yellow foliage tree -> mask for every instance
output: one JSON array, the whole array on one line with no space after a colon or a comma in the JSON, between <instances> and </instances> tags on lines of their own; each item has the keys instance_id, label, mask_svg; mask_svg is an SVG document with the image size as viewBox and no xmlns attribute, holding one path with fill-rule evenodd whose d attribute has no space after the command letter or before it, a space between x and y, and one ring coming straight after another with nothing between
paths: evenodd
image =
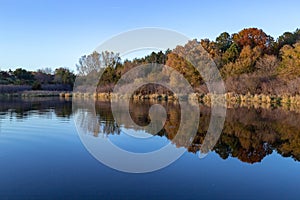
<instances>
[{"instance_id":1,"label":"yellow foliage tree","mask_svg":"<svg viewBox=\"0 0 300 200\"><path fill-rule=\"evenodd\" d=\"M237 62L231 62L225 65L222 69L222 74L225 76L235 75L237 74L248 73L254 71L254 67L257 60L261 55L262 54L261 51L260 47L256 47L252 49L249 45L246 45L242 50L239 57L236 61Z\"/></svg>"},{"instance_id":2,"label":"yellow foliage tree","mask_svg":"<svg viewBox=\"0 0 300 200\"><path fill-rule=\"evenodd\" d=\"M296 78L300 76L300 41L292 46L288 45L283 46L280 52L282 60L278 71L279 76L285 79L292 79Z\"/></svg>"}]
</instances>

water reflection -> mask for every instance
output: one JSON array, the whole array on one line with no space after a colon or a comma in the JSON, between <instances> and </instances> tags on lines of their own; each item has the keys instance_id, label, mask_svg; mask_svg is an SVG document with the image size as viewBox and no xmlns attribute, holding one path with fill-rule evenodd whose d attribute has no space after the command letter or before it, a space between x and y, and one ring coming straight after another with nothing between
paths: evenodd
<instances>
[{"instance_id":1,"label":"water reflection","mask_svg":"<svg viewBox=\"0 0 300 200\"><path fill-rule=\"evenodd\" d=\"M291 157L298 162L300 159L300 124L298 123L300 119L300 114L295 112L288 111L278 108L274 109L234 108L227 109L227 114L223 130L221 136L218 141L213 150L220 155L221 158L226 159L229 157L235 157L244 162L251 163L259 162L265 157L275 151L285 157ZM191 138L187 129L186 136L173 140L180 124L180 105L169 102L163 102L162 105L167 109L167 119L163 129L157 135L163 136L175 143L177 147L185 147L189 152L196 153L200 150L207 132L210 119L211 108L200 104L200 121L196 137ZM148 112L151 105L158 102L145 101L147 102L131 102L130 111L132 118L137 124L144 125L149 123ZM96 102L96 108L97 116L99 116L99 120L108 119L114 119L109 108L110 102ZM131 128L126 125L126 117L122 120L124 127ZM191 145L185 142L190 140L194 140ZM120 115L126 112L120 108ZM109 125L113 126L116 124L112 123ZM114 128L109 129L114 130Z\"/></svg>"},{"instance_id":2,"label":"water reflection","mask_svg":"<svg viewBox=\"0 0 300 200\"><path fill-rule=\"evenodd\" d=\"M72 101L64 99L60 99L56 97L42 97L40 98L0 98L0 114L4 117L11 117L13 116L19 119L26 119L32 117L33 115L44 116L48 114L53 111L57 117L64 118L70 118L72 113Z\"/></svg>"},{"instance_id":3,"label":"water reflection","mask_svg":"<svg viewBox=\"0 0 300 200\"><path fill-rule=\"evenodd\" d=\"M252 163L261 162L265 157L273 152L276 152L284 157L292 157L295 161L300 161L300 114L296 112L287 111L280 108L269 109L257 108L259 109L239 107L241 108L228 108L227 114L222 134L213 150L223 159L234 157L243 162ZM53 98L40 98L38 99L6 99L0 101L0 128L1 126L1 119L14 116L20 119L24 118L28 118L34 115L44 116L52 112L59 117L68 119L72 117L72 102L63 99ZM207 131L210 119L210 108L200 104L200 121L196 137L190 136L188 130L189 124L185 124L186 130L186 135L174 139L180 124L180 104L169 102L159 102L167 110L167 119L163 129L154 137L164 137L172 141L177 147L182 147L186 148L188 152L195 153L199 152ZM91 122L86 128L92 132L93 137L98 137L102 134L108 136L113 134L117 135L121 134L121 128L133 129L132 128L125 116L127 111L120 107L119 112L123 124L117 125L113 117L110 102L98 101L90 108L80 109L80 105L74 112L82 112L86 113L85 117L89 117ZM149 124L150 120L148 113L151 105L158 102L147 101L139 102L130 101L130 113L134 122L142 126ZM95 109L96 116L88 116L89 109ZM188 140L193 140L192 144L187 143ZM86 104L83 100L82 105ZM85 118L83 120L89 120Z\"/></svg>"}]
</instances>

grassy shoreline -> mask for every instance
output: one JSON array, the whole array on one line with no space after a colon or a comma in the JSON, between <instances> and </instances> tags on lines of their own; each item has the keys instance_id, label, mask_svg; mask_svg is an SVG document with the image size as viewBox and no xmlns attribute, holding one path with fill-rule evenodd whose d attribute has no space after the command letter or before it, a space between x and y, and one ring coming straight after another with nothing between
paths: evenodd
<instances>
[{"instance_id":1,"label":"grassy shoreline","mask_svg":"<svg viewBox=\"0 0 300 200\"><path fill-rule=\"evenodd\" d=\"M103 101L107 101L119 99L128 99L130 98L134 101L138 102L148 100L153 101L158 103L163 101L168 102L168 101L177 103L179 98L192 104L196 104L200 103L204 105L209 107L213 105L222 106L229 108L245 107L249 109L252 108L256 109L260 108L265 109L270 109L279 108L287 111L291 111L295 112L300 113L300 95L290 95L286 94L282 95L275 95L255 94L253 95L249 94L243 95L241 94L227 93L221 96L213 94L200 94L194 93L188 96L186 95L179 96L161 95L156 94L148 95L136 95L129 97L130 96L117 95L106 93L90 94L92 93L72 93L71 95L73 99L88 99L92 98L96 100ZM69 96L65 98L69 99Z\"/></svg>"},{"instance_id":2,"label":"grassy shoreline","mask_svg":"<svg viewBox=\"0 0 300 200\"><path fill-rule=\"evenodd\" d=\"M56 97L60 96L61 93L65 93L66 92L58 91L54 91L38 90L30 90L28 91L24 91L12 93L0 93L0 97L53 97L57 96Z\"/></svg>"},{"instance_id":3,"label":"grassy shoreline","mask_svg":"<svg viewBox=\"0 0 300 200\"><path fill-rule=\"evenodd\" d=\"M24 92L10 93L1 93L0 97L22 97L26 98L35 97L44 97L79 98L93 98L99 100L124 99L132 99L137 101L142 100L170 101L176 101L180 100L189 101L197 101L208 105L214 103L226 105L228 107L233 107L237 105L249 106L270 108L271 107L276 106L299 107L300 110L300 95L293 95L289 94L277 95L255 94L243 94L227 93L223 95L211 94L210 93L206 94L193 93L189 95L173 95L161 94L139 95L135 95L129 96L110 93L84 93L60 91L22 91Z\"/></svg>"},{"instance_id":4,"label":"grassy shoreline","mask_svg":"<svg viewBox=\"0 0 300 200\"><path fill-rule=\"evenodd\" d=\"M216 100L221 97L225 98L227 103L231 103L254 102L265 103L278 104L283 103L296 104L300 104L300 95L294 95L288 94L278 95L256 94L249 94L251 93L246 94L226 93L223 95L213 94L209 93L207 94L193 93L189 95L174 95L160 94L138 95L134 95L130 96L111 93L60 93L60 96L75 97L87 97L91 98L91 97L99 99L127 99L132 98L130 99L140 100L151 99L164 101L173 100L196 100L204 102L210 102Z\"/></svg>"}]
</instances>

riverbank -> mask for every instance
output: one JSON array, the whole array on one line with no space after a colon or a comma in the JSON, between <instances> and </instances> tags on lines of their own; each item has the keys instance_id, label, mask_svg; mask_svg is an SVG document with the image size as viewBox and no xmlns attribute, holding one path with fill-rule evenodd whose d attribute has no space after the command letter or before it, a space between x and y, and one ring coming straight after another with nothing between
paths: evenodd
<instances>
[{"instance_id":1,"label":"riverbank","mask_svg":"<svg viewBox=\"0 0 300 200\"><path fill-rule=\"evenodd\" d=\"M194 103L201 103L209 106L215 104L225 106L229 108L238 107L246 107L261 108L268 109L276 107L281 107L285 109L285 110L300 111L300 95L291 95L287 94L283 95L276 95L254 94L243 94L227 93L223 95L209 94L203 94L193 93L189 95L169 95L165 94L159 95L160 94L142 95L131 95L133 96L125 95L121 95L110 93L96 93L92 94L88 93L78 93L68 94L62 95L66 97L73 96L73 98L93 98L101 101L105 100L106 101L116 99L128 99L130 98L135 101L151 100L156 101L173 101L177 102L179 99L184 101L188 101Z\"/></svg>"},{"instance_id":2,"label":"riverbank","mask_svg":"<svg viewBox=\"0 0 300 200\"><path fill-rule=\"evenodd\" d=\"M59 91L55 91L37 90L29 90L27 91L18 92L12 93L0 93L0 97L58 97L62 94L68 93L66 92Z\"/></svg>"},{"instance_id":3,"label":"riverbank","mask_svg":"<svg viewBox=\"0 0 300 200\"><path fill-rule=\"evenodd\" d=\"M250 93L243 95L244 94L226 93L223 95L213 94L209 94L211 93L205 94L193 93L189 95L173 95L161 94L139 95L133 95L131 96L127 95L123 95L111 93L92 93L94 94L88 93L61 93L60 96L62 97L67 96L65 97L84 98L90 98L92 97L100 100L111 99L126 99L143 100L150 99L162 101L166 101L189 100L195 100L201 102L207 103L216 102L224 100L228 103L234 104L237 103L248 103L253 102L257 103L280 104L300 104L300 95L291 95L287 94L281 95L276 95L254 94L250 94Z\"/></svg>"},{"instance_id":4,"label":"riverbank","mask_svg":"<svg viewBox=\"0 0 300 200\"><path fill-rule=\"evenodd\" d=\"M243 94L227 93L223 95L211 94L205 94L193 93L189 95L174 95L160 94L138 95L123 95L112 93L82 93L74 92L48 91L22 91L24 92L12 93L5 93L0 94L1 97L22 97L26 98L35 97L57 97L69 99L70 98L93 98L99 100L124 99L132 99L136 101L145 100L168 101L178 101L178 100L199 102L208 105L213 103L218 104L226 105L228 107L234 107L237 105L258 107L269 108L276 106L296 107L300 109L300 95L291 95L287 94L281 95L250 94Z\"/></svg>"}]
</instances>

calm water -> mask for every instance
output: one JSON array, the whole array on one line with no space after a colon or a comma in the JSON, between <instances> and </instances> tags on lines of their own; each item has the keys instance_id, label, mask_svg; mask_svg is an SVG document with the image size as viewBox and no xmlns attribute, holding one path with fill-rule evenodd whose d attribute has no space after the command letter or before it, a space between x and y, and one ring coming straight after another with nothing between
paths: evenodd
<instances>
[{"instance_id":1,"label":"calm water","mask_svg":"<svg viewBox=\"0 0 300 200\"><path fill-rule=\"evenodd\" d=\"M166 168L151 173L141 174L128 174L111 169L99 162L90 155L81 142L76 130L72 112L72 102L55 98L27 99L1 99L0 104L0 198L20 198L24 199L41 198L53 199L58 198L121 198L128 197L136 199L147 198L170 198L177 199L198 198L207 199L234 198L238 199L243 198L298 199L300 192L300 114L278 108L271 110L249 108L232 108L227 110L227 115L222 135L211 153L202 160L197 155L207 130L210 117L210 108L201 105L200 123L197 135L193 140L192 146L179 139L173 142L177 148L184 148L188 151L178 160ZM135 139L125 134L124 130L131 129L124 119L124 124L118 125L114 122L109 102L96 102L96 109L97 117L100 124L99 130L90 137L107 137L115 144L127 150L135 152L145 152L152 151L165 145L173 138L180 121L180 110L178 104L166 103L161 104L167 109L168 117L162 132L146 140ZM130 104L132 118L137 124L144 125L149 123L148 111L152 102L134 103Z\"/></svg>"}]
</instances>

